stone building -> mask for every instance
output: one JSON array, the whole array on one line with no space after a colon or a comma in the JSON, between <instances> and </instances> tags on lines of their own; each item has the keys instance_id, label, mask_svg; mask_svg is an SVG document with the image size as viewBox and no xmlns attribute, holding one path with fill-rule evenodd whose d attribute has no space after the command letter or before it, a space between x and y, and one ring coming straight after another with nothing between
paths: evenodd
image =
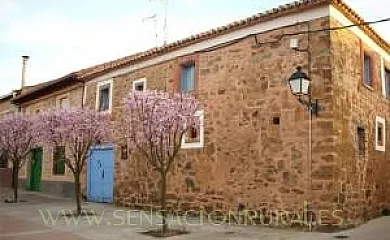
<instances>
[{"instance_id":1,"label":"stone building","mask_svg":"<svg viewBox=\"0 0 390 240\"><path fill-rule=\"evenodd\" d=\"M66 152L66 148L60 146L54 150L46 148L38 148L32 150L30 158L23 167L20 172L20 182L19 186L25 186L28 190L35 191L40 191L46 193L67 197L74 197L73 174L65 165L63 157ZM35 114L56 108L65 109L72 107L81 108L83 103L83 82L78 81L74 72L61 78L43 83L27 89L12 99L12 102L20 108L23 113Z\"/></svg>"},{"instance_id":2,"label":"stone building","mask_svg":"<svg viewBox=\"0 0 390 240\"><path fill-rule=\"evenodd\" d=\"M7 156L4 154L0 154L0 187L10 187L12 184L12 172L11 165L8 160ZM14 95L14 93L9 93L0 97L0 118L6 115L18 110L11 102L12 99ZM17 93L16 91L15 94Z\"/></svg>"},{"instance_id":3,"label":"stone building","mask_svg":"<svg viewBox=\"0 0 390 240\"><path fill-rule=\"evenodd\" d=\"M187 91L196 94L202 103L203 123L196 142L185 144L182 153L169 177L169 202L171 207L177 209L235 210L240 206L254 210L277 210L302 211L306 200L318 221L336 222L337 218L330 214L320 217L320 210L337 211L345 224L357 224L380 214L389 202L389 146L389 132L386 128L386 121L389 117L389 89L390 46L369 25L361 25L365 21L341 0L310 0L284 5L246 19L157 48L79 71L79 76L86 80L86 106L96 108L100 85L108 86L111 92L108 111L115 122L122 119L122 99L131 91L154 89ZM158 177L144 161L135 156L123 157L125 146L119 144L121 135L119 131L116 140L115 183L115 200L117 204L138 207L147 207L156 205L158 197ZM309 144L309 117L307 109L291 94L286 82L297 66L302 66L306 73L310 73L312 97L318 100L320 111L312 119L311 144ZM358 27L345 27L354 24Z\"/></svg>"},{"instance_id":4,"label":"stone building","mask_svg":"<svg viewBox=\"0 0 390 240\"><path fill-rule=\"evenodd\" d=\"M316 222L338 223L343 217L343 224L357 224L379 215L389 204L390 131L386 128L390 113L390 45L383 39L353 10L340 0L305 0L281 6L260 14L164 46L78 71L73 80L61 79L59 83L72 83L74 104L107 112L115 123L123 118L123 99L129 92L151 89L192 92L201 100L200 118L201 126L191 140L186 137L181 154L169 176L169 204L171 208L186 210L236 210L240 208L261 211L305 211L303 203L308 202ZM122 132L116 130L113 141L115 148L114 201L120 205L139 207L157 206L158 198L158 176L139 156L127 154L126 146L121 145ZM286 81L299 65L310 75L312 98L320 104L318 114L309 117L308 109L291 93ZM26 111L32 112L55 105L62 88L56 89L45 87L45 97L41 98L41 93L22 95L15 100ZM50 176L51 166L43 172Z\"/></svg>"}]
</instances>

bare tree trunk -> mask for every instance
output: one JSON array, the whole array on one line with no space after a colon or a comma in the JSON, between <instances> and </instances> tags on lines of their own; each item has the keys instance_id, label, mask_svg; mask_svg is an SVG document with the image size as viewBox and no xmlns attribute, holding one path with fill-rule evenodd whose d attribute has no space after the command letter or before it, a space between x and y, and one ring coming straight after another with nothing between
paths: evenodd
<instances>
[{"instance_id":1,"label":"bare tree trunk","mask_svg":"<svg viewBox=\"0 0 390 240\"><path fill-rule=\"evenodd\" d=\"M167 212L166 206L167 199L167 174L163 172L161 172L161 195L160 200L162 215L162 233L164 234L168 232Z\"/></svg>"},{"instance_id":2,"label":"bare tree trunk","mask_svg":"<svg viewBox=\"0 0 390 240\"><path fill-rule=\"evenodd\" d=\"M80 178L79 173L75 173L74 178L75 176L75 197L77 209L77 215L81 215L82 211L81 200L81 189Z\"/></svg>"},{"instance_id":3,"label":"bare tree trunk","mask_svg":"<svg viewBox=\"0 0 390 240\"><path fill-rule=\"evenodd\" d=\"M17 166L13 166L12 172L13 180L12 178L13 182L12 182L14 198L13 200L16 204L18 201L18 178L19 170Z\"/></svg>"}]
</instances>

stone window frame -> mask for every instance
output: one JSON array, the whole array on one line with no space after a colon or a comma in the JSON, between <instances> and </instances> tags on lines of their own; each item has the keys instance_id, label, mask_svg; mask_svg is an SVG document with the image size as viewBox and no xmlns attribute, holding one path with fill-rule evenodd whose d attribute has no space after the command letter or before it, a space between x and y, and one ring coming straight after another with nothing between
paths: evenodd
<instances>
[{"instance_id":1,"label":"stone window frame","mask_svg":"<svg viewBox=\"0 0 390 240\"><path fill-rule=\"evenodd\" d=\"M142 83L143 85L143 89L144 87L143 91L146 91L147 89L147 79L145 78L140 78L138 79L133 81L132 89L133 91L134 92L139 90L136 90L136 88L137 84L138 84Z\"/></svg>"},{"instance_id":2,"label":"stone window frame","mask_svg":"<svg viewBox=\"0 0 390 240\"><path fill-rule=\"evenodd\" d=\"M384 152L385 151L386 143L386 120L383 118L378 116L376 117L375 126L375 150L378 151ZM383 126L382 133L382 140L381 138L382 145L379 144L380 142L378 138L379 136L378 132L378 128L381 124Z\"/></svg>"},{"instance_id":3,"label":"stone window frame","mask_svg":"<svg viewBox=\"0 0 390 240\"><path fill-rule=\"evenodd\" d=\"M182 149L197 149L204 148L204 110L198 110L195 114L195 116L199 117L200 124L199 125L199 141L197 142L189 142L191 143L186 142L186 132L183 136L181 146Z\"/></svg>"},{"instance_id":4,"label":"stone window frame","mask_svg":"<svg viewBox=\"0 0 390 240\"><path fill-rule=\"evenodd\" d=\"M96 96L95 107L96 111L97 111L110 114L112 112L113 98L113 89L114 83L113 79L109 79L107 80L101 81L97 83L96 90ZM100 111L100 93L102 88L108 86L109 86L109 105L108 110L102 111Z\"/></svg>"},{"instance_id":5,"label":"stone window frame","mask_svg":"<svg viewBox=\"0 0 390 240\"><path fill-rule=\"evenodd\" d=\"M39 114L43 108L44 110L45 108L44 103L40 102L36 104L32 104L25 107L23 109L24 112L30 114Z\"/></svg>"},{"instance_id":6,"label":"stone window frame","mask_svg":"<svg viewBox=\"0 0 390 240\"><path fill-rule=\"evenodd\" d=\"M179 57L177 61L178 63L178 67L176 79L176 87L175 87L178 92L181 92L181 75L183 66L194 64L195 69L194 84L194 90L190 92L186 92L189 93L197 92L199 88L199 84L200 66L200 59L198 54L192 54L187 56Z\"/></svg>"},{"instance_id":7,"label":"stone window frame","mask_svg":"<svg viewBox=\"0 0 390 240\"><path fill-rule=\"evenodd\" d=\"M68 99L68 107L69 109L71 105L70 102L70 95L68 92L67 94L63 94L56 97L56 107L59 109L61 109L61 100L66 99Z\"/></svg>"}]
</instances>

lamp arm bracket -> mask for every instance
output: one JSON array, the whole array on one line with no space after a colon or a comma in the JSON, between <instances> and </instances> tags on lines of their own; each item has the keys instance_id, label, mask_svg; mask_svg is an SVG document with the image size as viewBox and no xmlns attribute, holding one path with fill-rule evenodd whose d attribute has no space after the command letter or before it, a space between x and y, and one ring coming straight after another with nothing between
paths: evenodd
<instances>
[{"instance_id":1,"label":"lamp arm bracket","mask_svg":"<svg viewBox=\"0 0 390 240\"><path fill-rule=\"evenodd\" d=\"M296 48L294 48L292 49L298 52L304 52L308 53L309 52L309 48L302 49Z\"/></svg>"},{"instance_id":2,"label":"lamp arm bracket","mask_svg":"<svg viewBox=\"0 0 390 240\"><path fill-rule=\"evenodd\" d=\"M317 99L313 102L314 101L310 100L309 101L304 99L300 97L299 99L298 97L298 101L302 104L306 106L311 113L317 115L318 117L318 113L320 109L320 107L318 103L318 99Z\"/></svg>"}]
</instances>

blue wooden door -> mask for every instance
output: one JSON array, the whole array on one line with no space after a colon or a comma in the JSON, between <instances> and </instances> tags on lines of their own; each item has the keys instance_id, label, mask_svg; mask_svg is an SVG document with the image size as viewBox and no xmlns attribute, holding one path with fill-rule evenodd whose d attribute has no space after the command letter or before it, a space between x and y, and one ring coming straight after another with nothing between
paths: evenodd
<instances>
[{"instance_id":1,"label":"blue wooden door","mask_svg":"<svg viewBox=\"0 0 390 240\"><path fill-rule=\"evenodd\" d=\"M90 153L90 157L88 161L88 192L87 197L89 201L97 202L112 203L113 201L114 175L114 152L112 146L100 146L92 148Z\"/></svg>"}]
</instances>

